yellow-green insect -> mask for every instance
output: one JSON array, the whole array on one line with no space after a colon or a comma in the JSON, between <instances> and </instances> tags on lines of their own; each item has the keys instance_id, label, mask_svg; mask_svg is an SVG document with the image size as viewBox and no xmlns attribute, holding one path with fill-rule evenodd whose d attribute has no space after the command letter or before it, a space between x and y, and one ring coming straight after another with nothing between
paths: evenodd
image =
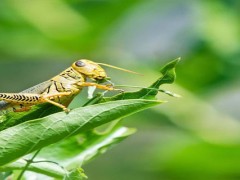
<instances>
[{"instance_id":1,"label":"yellow-green insect","mask_svg":"<svg viewBox=\"0 0 240 180\"><path fill-rule=\"evenodd\" d=\"M93 86L99 89L106 90L119 90L114 88L111 84L99 84L95 82L87 82L87 79L91 79L95 81L107 79L107 75L104 69L99 65L103 65L129 72L134 73L134 72L113 66L101 63L96 63L92 61L84 59L82 59L75 62L68 68L56 76L47 81L44 82L25 90L19 93L0 93L0 110L11 108L13 111L18 112L30 110L31 106L43 103L50 103L61 108L66 112L70 112L67 107L73 98L75 96L80 93L83 87Z\"/></svg>"}]
</instances>

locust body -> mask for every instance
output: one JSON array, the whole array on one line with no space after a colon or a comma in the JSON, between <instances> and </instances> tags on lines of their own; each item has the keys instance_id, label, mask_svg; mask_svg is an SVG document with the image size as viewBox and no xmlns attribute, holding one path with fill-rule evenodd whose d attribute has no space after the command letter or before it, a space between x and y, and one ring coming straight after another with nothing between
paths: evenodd
<instances>
[{"instance_id":1,"label":"locust body","mask_svg":"<svg viewBox=\"0 0 240 180\"><path fill-rule=\"evenodd\" d=\"M110 85L99 84L94 82L87 82L87 79L91 79L95 81L102 80L106 78L107 76L105 71L99 64L92 61L83 59L84 60L79 60L75 62L68 68L56 76L47 81L44 82L25 90L19 93L0 93L0 110L10 108L14 111L25 111L30 109L34 105L44 103L50 103L61 108L68 113L67 107L73 97L80 93L83 87L94 86L97 88L105 90L114 90L114 88Z\"/></svg>"}]
</instances>

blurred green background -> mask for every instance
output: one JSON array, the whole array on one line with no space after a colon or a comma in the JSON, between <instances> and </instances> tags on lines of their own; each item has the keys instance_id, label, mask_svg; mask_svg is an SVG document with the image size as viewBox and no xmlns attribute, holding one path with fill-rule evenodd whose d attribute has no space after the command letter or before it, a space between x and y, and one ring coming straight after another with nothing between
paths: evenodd
<instances>
[{"instance_id":1,"label":"blurred green background","mask_svg":"<svg viewBox=\"0 0 240 180\"><path fill-rule=\"evenodd\" d=\"M137 128L138 132L103 155L83 167L90 179L111 180L134 179L141 180L202 179L206 180L214 179L223 180L240 179L240 57L240 0L220 0L216 1L202 0L169 0L35 0L1 0L0 8L0 92L18 92L50 78L66 68L75 60L85 58L126 68L142 73L144 77L132 75L112 69L106 68L108 74L116 84L147 86L154 82L159 75L159 68L165 63L180 56L182 60L177 68L177 82L173 85L163 87L182 95L182 98L173 98L160 94L159 98L170 102L155 108L135 115L125 120L124 125ZM87 94L82 93L73 103L79 102Z\"/></svg>"}]
</instances>

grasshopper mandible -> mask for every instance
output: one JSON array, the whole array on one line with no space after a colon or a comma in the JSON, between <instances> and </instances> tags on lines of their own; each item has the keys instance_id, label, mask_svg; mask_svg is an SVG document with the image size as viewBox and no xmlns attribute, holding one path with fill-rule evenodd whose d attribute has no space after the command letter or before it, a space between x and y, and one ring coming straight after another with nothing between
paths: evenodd
<instances>
[{"instance_id":1,"label":"grasshopper mandible","mask_svg":"<svg viewBox=\"0 0 240 180\"><path fill-rule=\"evenodd\" d=\"M99 84L95 82L87 82L87 79L91 79L95 81L101 80L105 80L107 77L105 70L99 65L103 65L132 73L136 73L135 72L113 66L101 63L96 63L92 61L84 59L82 59L75 62L68 68L62 72L58 75L54 77L49 80L34 86L19 93L0 93L0 110L6 109L11 107L13 111L18 112L30 110L31 106L43 103L50 103L58 107L62 108L65 112L69 112L68 105L71 101L67 100L72 98L81 92L82 88L85 87L94 86L99 89L112 91L113 90L120 90L115 88L110 84Z\"/></svg>"}]
</instances>

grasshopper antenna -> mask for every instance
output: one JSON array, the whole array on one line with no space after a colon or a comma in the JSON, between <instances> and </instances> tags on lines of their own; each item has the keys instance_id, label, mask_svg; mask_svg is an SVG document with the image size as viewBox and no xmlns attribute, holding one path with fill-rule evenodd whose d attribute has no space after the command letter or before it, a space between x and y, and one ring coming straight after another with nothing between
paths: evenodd
<instances>
[{"instance_id":1,"label":"grasshopper antenna","mask_svg":"<svg viewBox=\"0 0 240 180\"><path fill-rule=\"evenodd\" d=\"M178 94L173 93L170 91L165 90L161 89L153 88L149 87L151 88L147 87L136 86L122 85L116 85L113 87L123 87L138 88L145 89L156 90L160 92L162 92L170 96L178 98L181 98L182 96Z\"/></svg>"},{"instance_id":2,"label":"grasshopper antenna","mask_svg":"<svg viewBox=\"0 0 240 180\"><path fill-rule=\"evenodd\" d=\"M144 75L133 71L132 71L122 68L107 64L101 63L97 63L97 64L105 66L116 69L130 73L139 75L143 76Z\"/></svg>"}]
</instances>

